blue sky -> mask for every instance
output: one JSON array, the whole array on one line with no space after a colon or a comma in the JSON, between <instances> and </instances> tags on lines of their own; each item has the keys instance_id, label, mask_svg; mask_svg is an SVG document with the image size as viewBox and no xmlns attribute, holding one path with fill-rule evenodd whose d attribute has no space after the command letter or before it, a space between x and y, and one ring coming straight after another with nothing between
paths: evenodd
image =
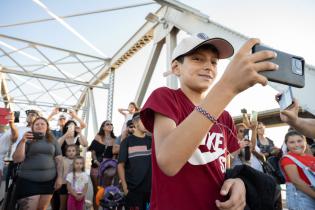
<instances>
[{"instance_id":1,"label":"blue sky","mask_svg":"<svg viewBox=\"0 0 315 210\"><path fill-rule=\"evenodd\" d=\"M280 50L303 56L308 64L315 65L315 60L312 49L315 45L315 30L313 26L315 18L315 1L307 0L299 1L295 0L261 1L252 1L248 0L232 1L223 0L219 1L180 0L184 3L199 10L210 17L210 19L249 37L258 37L265 43ZM41 8L30 0L0 0L0 33L34 41L96 55L98 54L87 46L57 22L53 21L29 25L4 28L1 25L49 17L47 13ZM132 35L145 21L144 17L150 12L157 10L160 5L155 4L131 9L98 14L76 18L68 18L66 21L108 56L112 56ZM116 110L120 107L127 107L128 103L133 100L144 69L151 45L148 45L116 71L114 106L114 122L116 134L120 131L123 118ZM43 2L48 8L59 16L83 12L153 1L117 0L108 0L104 1L94 0L90 1L76 0L59 1L53 0L44 0ZM234 99L227 109L234 115L239 115L241 108L246 107L249 111L254 110L259 111L278 107L273 98L276 92L269 87L261 87L257 86L247 91ZM165 55L163 50L146 96L155 88L165 85L166 81L162 74L166 70ZM105 91L95 90L99 122L105 120L105 111L107 96ZM275 139L282 139L285 129L278 130L268 129L268 135ZM224 61L219 65L222 73L228 61Z\"/></svg>"}]
</instances>

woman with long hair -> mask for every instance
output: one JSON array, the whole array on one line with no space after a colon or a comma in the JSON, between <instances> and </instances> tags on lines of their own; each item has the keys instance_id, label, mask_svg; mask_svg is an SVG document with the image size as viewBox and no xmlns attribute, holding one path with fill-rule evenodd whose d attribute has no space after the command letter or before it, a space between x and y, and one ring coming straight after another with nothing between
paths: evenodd
<instances>
[{"instance_id":1,"label":"woman with long hair","mask_svg":"<svg viewBox=\"0 0 315 210\"><path fill-rule=\"evenodd\" d=\"M315 157L309 154L305 153L307 145L305 136L298 132L293 130L288 132L285 137L285 143L287 147L288 153L282 158L281 163L281 167L285 174L286 184L286 195L287 205L290 210L311 209L315 209L315 189L310 186L310 181L305 174L302 168L298 164L298 162L302 164L314 173L315 171Z\"/></svg>"},{"instance_id":2,"label":"woman with long hair","mask_svg":"<svg viewBox=\"0 0 315 210\"><path fill-rule=\"evenodd\" d=\"M274 142L270 139L267 137L265 137L265 125L261 122L259 122L257 128L257 140L256 138L257 145L260 150L260 151L265 157L267 159L272 156L276 156L279 154L280 150L279 148L275 147Z\"/></svg>"},{"instance_id":3,"label":"woman with long hair","mask_svg":"<svg viewBox=\"0 0 315 210\"><path fill-rule=\"evenodd\" d=\"M95 198L97 191L97 187L99 183L98 176L99 167L101 162L105 159L112 159L114 155L113 154L113 145L116 138L113 131L113 125L111 121L107 120L102 123L98 133L97 134L89 147L89 151L93 152L92 153L92 164L90 174L93 186L93 208L96 209L98 208L96 203L95 202Z\"/></svg>"},{"instance_id":4,"label":"woman with long hair","mask_svg":"<svg viewBox=\"0 0 315 210\"><path fill-rule=\"evenodd\" d=\"M132 119L133 114L139 111L140 110L136 103L134 102L130 102L127 109L121 108L118 109L119 113L123 115L125 118L121 132L122 133L124 132L127 127L127 122Z\"/></svg>"},{"instance_id":5,"label":"woman with long hair","mask_svg":"<svg viewBox=\"0 0 315 210\"><path fill-rule=\"evenodd\" d=\"M18 173L18 177L16 185L17 199L21 210L29 210L38 209L45 210L48 206L54 191L60 188L62 183L62 158L60 145L58 143L53 137L50 131L48 122L44 117L39 117L35 119L31 128L33 132L26 132L18 146L13 156L14 162L21 163Z\"/></svg>"},{"instance_id":6,"label":"woman with long hair","mask_svg":"<svg viewBox=\"0 0 315 210\"><path fill-rule=\"evenodd\" d=\"M61 145L62 153L63 156L66 156L66 147L69 145L73 145L74 143L77 147L77 155L80 155L80 145L84 146L82 147L87 147L88 145L87 139L86 138L81 132L81 128L77 126L77 123L73 120L68 120L63 128L63 133L64 135L58 139L59 144Z\"/></svg>"}]
</instances>

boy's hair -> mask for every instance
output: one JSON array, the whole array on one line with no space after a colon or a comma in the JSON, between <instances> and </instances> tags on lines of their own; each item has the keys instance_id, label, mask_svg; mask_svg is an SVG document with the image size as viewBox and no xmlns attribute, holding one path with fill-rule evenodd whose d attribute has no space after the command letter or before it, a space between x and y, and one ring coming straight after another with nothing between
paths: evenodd
<instances>
[{"instance_id":1,"label":"boy's hair","mask_svg":"<svg viewBox=\"0 0 315 210\"><path fill-rule=\"evenodd\" d=\"M132 122L136 122L136 121L140 120L140 112L136 112L133 114L132 121Z\"/></svg>"},{"instance_id":2,"label":"boy's hair","mask_svg":"<svg viewBox=\"0 0 315 210\"><path fill-rule=\"evenodd\" d=\"M203 45L186 54L184 54L180 56L175 59L176 60L180 63L182 64L184 61L184 59L185 57L194 53L198 50L207 50L212 51L212 52L217 54L218 55L219 53L217 49L217 48L210 44L205 44L207 45Z\"/></svg>"}]
</instances>

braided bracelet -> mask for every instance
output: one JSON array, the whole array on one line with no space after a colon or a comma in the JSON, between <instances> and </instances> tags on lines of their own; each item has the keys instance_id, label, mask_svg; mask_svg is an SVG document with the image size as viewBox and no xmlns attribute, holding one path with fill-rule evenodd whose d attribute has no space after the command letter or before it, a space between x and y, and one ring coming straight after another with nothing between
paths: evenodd
<instances>
[{"instance_id":1,"label":"braided bracelet","mask_svg":"<svg viewBox=\"0 0 315 210\"><path fill-rule=\"evenodd\" d=\"M217 121L217 119L213 116L200 106L196 106L195 109L196 111L200 113L204 116L209 120L214 123L218 122Z\"/></svg>"}]
</instances>

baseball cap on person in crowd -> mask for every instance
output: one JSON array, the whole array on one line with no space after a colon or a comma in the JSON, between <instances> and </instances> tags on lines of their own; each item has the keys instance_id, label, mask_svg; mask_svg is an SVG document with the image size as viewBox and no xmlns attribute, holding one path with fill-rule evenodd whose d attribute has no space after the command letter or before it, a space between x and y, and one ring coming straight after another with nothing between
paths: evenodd
<instances>
[{"instance_id":1,"label":"baseball cap on person in crowd","mask_svg":"<svg viewBox=\"0 0 315 210\"><path fill-rule=\"evenodd\" d=\"M132 120L128 120L126 124L127 126L128 127L132 125L133 125L133 121Z\"/></svg>"},{"instance_id":2,"label":"baseball cap on person in crowd","mask_svg":"<svg viewBox=\"0 0 315 210\"><path fill-rule=\"evenodd\" d=\"M183 39L175 48L172 55L172 62L177 58L184 55L188 54L194 50L204 45L211 45L215 47L218 51L218 58L220 59L224 59L230 57L234 54L234 49L231 43L226 40L222 38L210 38L204 33L199 33L194 36L191 36Z\"/></svg>"},{"instance_id":3,"label":"baseball cap on person in crowd","mask_svg":"<svg viewBox=\"0 0 315 210\"><path fill-rule=\"evenodd\" d=\"M140 112L137 112L133 114L132 121L136 121L135 120L140 118Z\"/></svg>"},{"instance_id":4,"label":"baseball cap on person in crowd","mask_svg":"<svg viewBox=\"0 0 315 210\"><path fill-rule=\"evenodd\" d=\"M59 119L66 119L66 116L62 114L60 116L59 114Z\"/></svg>"},{"instance_id":5,"label":"baseball cap on person in crowd","mask_svg":"<svg viewBox=\"0 0 315 210\"><path fill-rule=\"evenodd\" d=\"M29 113L33 113L37 115L38 116L40 116L39 112L37 110L29 109L31 110L26 110L25 112L27 116Z\"/></svg>"}]
</instances>

